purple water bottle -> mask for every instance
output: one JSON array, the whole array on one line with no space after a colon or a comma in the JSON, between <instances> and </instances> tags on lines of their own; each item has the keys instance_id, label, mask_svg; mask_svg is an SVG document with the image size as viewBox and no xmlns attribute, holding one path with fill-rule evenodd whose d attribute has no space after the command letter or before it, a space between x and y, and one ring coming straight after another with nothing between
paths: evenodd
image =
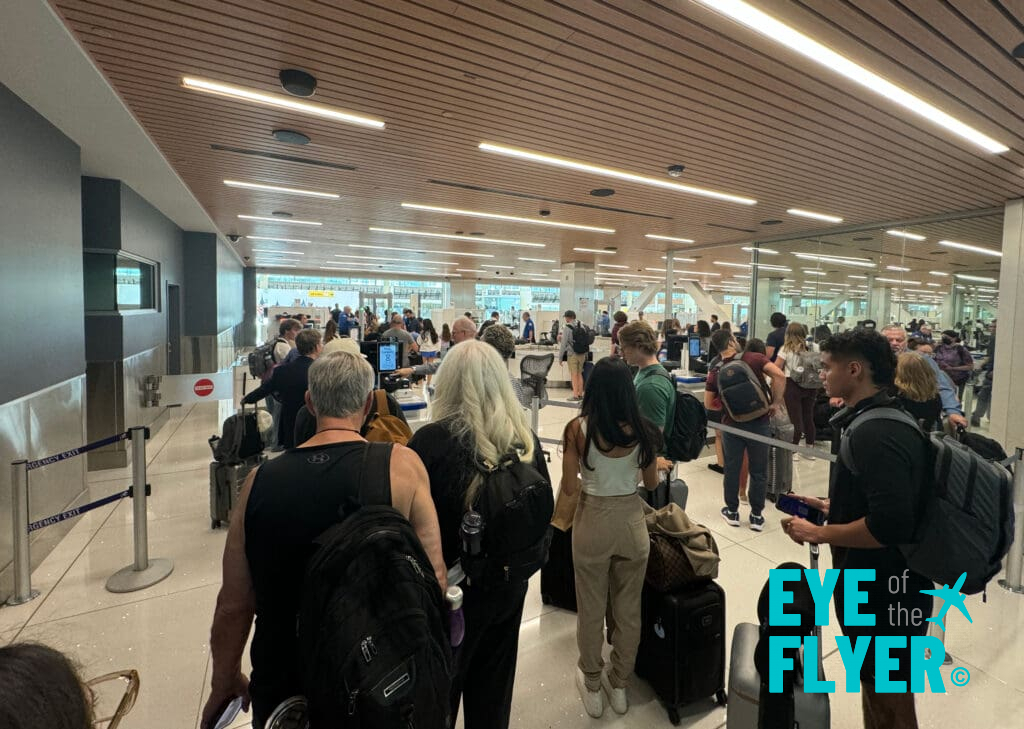
<instances>
[{"instance_id":1,"label":"purple water bottle","mask_svg":"<svg viewBox=\"0 0 1024 729\"><path fill-rule=\"evenodd\" d=\"M460 587L456 586L452 586L447 589L445 597L450 611L450 643L453 648L460 646L463 641L465 634L465 620L463 610L463 593Z\"/></svg>"}]
</instances>

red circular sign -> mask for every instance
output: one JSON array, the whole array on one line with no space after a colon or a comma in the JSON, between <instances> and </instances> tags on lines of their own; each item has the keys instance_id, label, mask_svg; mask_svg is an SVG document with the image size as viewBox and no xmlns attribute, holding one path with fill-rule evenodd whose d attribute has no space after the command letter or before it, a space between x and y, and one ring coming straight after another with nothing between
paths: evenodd
<instances>
[{"instance_id":1,"label":"red circular sign","mask_svg":"<svg viewBox=\"0 0 1024 729\"><path fill-rule=\"evenodd\" d=\"M214 384L211 379L204 378L197 381L194 385L194 391L197 396L204 397L210 395L214 390Z\"/></svg>"}]
</instances>

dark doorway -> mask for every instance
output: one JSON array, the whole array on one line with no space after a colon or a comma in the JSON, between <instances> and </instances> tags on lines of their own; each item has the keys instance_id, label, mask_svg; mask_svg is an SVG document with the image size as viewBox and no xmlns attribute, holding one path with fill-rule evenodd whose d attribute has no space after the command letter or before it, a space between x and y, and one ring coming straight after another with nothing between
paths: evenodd
<instances>
[{"instance_id":1,"label":"dark doorway","mask_svg":"<svg viewBox=\"0 0 1024 729\"><path fill-rule=\"evenodd\" d=\"M181 375L181 312L180 285L167 284L167 375Z\"/></svg>"}]
</instances>

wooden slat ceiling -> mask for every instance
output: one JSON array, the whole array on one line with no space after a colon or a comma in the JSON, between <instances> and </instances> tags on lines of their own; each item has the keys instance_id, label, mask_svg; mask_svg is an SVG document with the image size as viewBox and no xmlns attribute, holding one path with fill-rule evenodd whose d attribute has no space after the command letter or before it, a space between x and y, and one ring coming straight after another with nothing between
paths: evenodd
<instances>
[{"instance_id":1,"label":"wooden slat ceiling","mask_svg":"<svg viewBox=\"0 0 1024 729\"><path fill-rule=\"evenodd\" d=\"M547 273L558 264L522 264L518 257L610 262L608 257L572 251L575 246L619 249L614 261L634 269L660 265L665 251L678 245L644 238L649 233L695 239L697 246L819 230L828 226L786 214L794 206L841 216L847 225L993 207L1024 193L1024 69L1008 52L1024 39L1024 7L994 0L871 0L758 2L763 9L1011 147L1004 155L987 154L690 0L573 2L409 1L54 0L55 7L223 233L309 239L312 244L263 245L241 238L237 250L253 259L252 247L297 250L308 268L361 252L349 243L494 254L488 265L517 265L522 272ZM277 93L281 68L305 69L320 81L314 100L385 120L386 130L371 130L185 90L180 80L191 75ZM483 140L665 178L668 164L687 166L679 182L755 198L758 205L744 206L489 154L476 149ZM608 235L402 209L402 201L536 218L540 209L551 210L548 220L614 228ZM972 220L933 229L926 244L908 246L908 255L927 254L940 236L999 248L1001 221ZM371 226L544 242L544 249L402 237L368 232ZM320 200L227 188L224 178L339 193L341 200ZM238 220L238 214L270 215L275 210L324 223L320 228ZM747 260L738 246L705 255L686 267L711 272L714 259ZM277 128L298 129L313 139L307 147L277 143L270 135ZM992 268L984 258L950 250L942 259L949 265ZM614 188L613 197L592 197L590 189ZM853 250L866 246L847 238L832 240ZM394 259L407 263L424 257L398 252ZM459 268L476 268L472 259L459 259Z\"/></svg>"}]
</instances>

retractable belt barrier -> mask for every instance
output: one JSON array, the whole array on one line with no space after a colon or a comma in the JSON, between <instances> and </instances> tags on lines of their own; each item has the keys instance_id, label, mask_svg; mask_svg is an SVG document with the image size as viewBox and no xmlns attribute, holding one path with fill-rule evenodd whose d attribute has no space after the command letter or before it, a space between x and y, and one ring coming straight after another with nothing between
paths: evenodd
<instances>
[{"instance_id":1,"label":"retractable belt barrier","mask_svg":"<svg viewBox=\"0 0 1024 729\"><path fill-rule=\"evenodd\" d=\"M706 427L732 434L746 439L776 447L796 453L810 456L833 463L837 461L837 456L808 446L799 446L789 442L753 433L737 427L712 422L708 422Z\"/></svg>"},{"instance_id":2,"label":"retractable belt barrier","mask_svg":"<svg viewBox=\"0 0 1024 729\"><path fill-rule=\"evenodd\" d=\"M166 559L150 559L148 554L147 497L151 494L146 475L146 441L150 436L149 429L141 426L77 448L33 461L23 460L12 462L12 532L14 580L14 594L7 600L7 605L19 605L30 601L40 594L31 587L30 533L81 515L124 498L133 498L134 563L112 575L106 583L106 590L113 592L130 592L153 585L167 577L173 570L173 562ZM132 442L132 486L122 491L75 508L33 522L29 522L29 472L125 440Z\"/></svg>"}]
</instances>

